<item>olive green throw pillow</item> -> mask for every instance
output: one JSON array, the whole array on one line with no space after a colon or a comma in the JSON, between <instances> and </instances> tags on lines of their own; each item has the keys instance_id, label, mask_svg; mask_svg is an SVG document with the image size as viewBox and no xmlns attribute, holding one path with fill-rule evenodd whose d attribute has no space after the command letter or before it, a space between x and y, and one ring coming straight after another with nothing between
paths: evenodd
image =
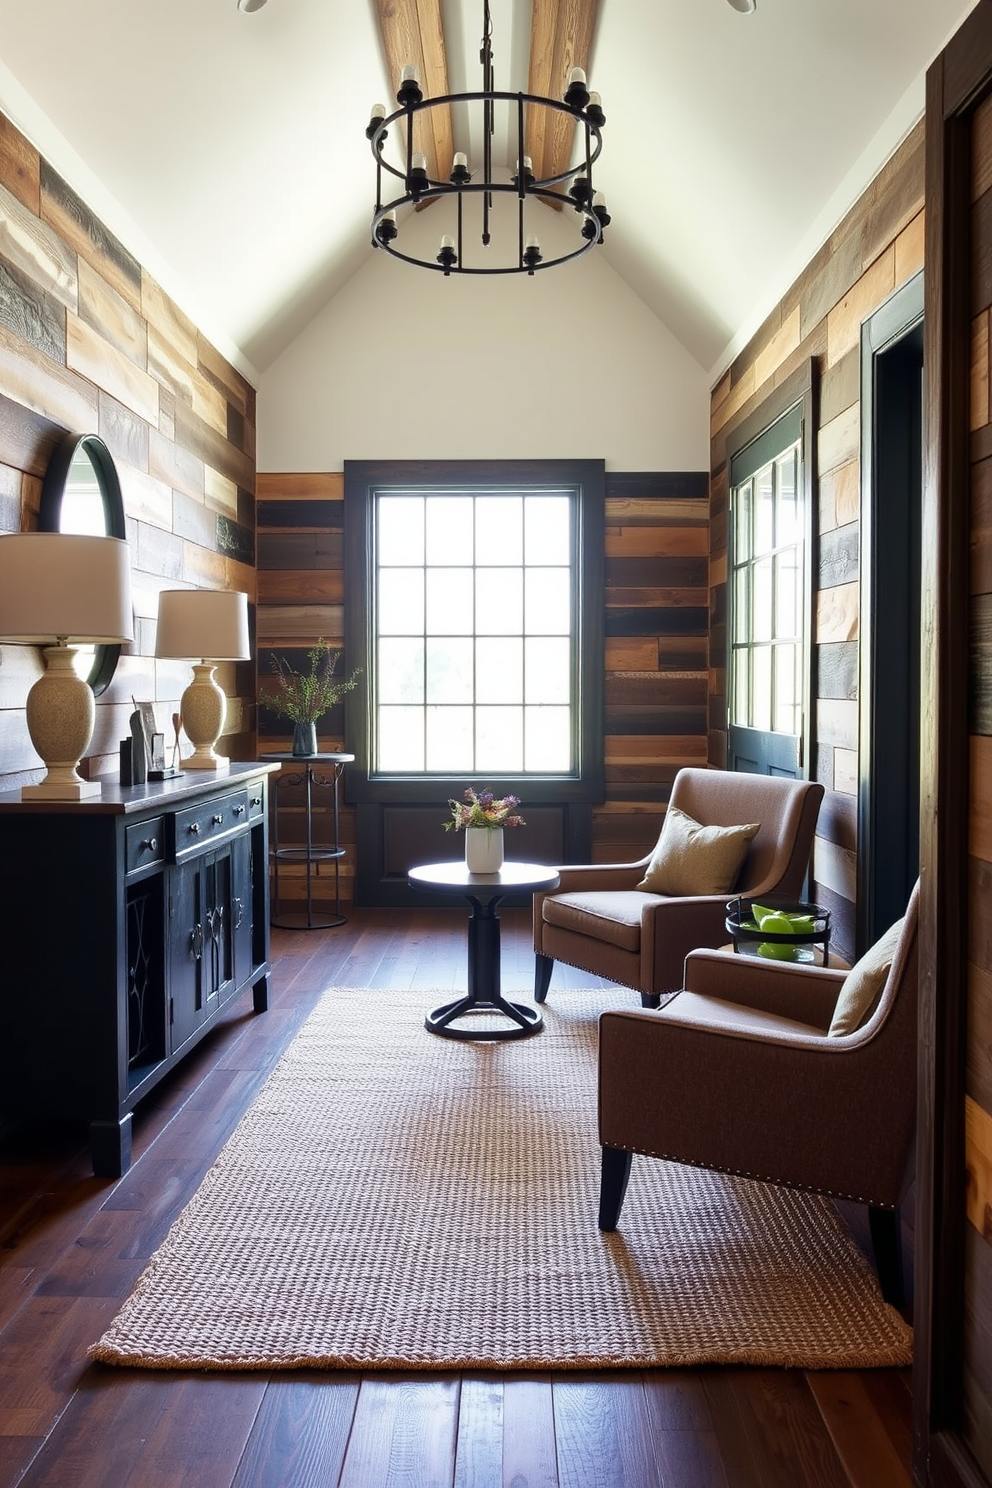
<instances>
[{"instance_id":1,"label":"olive green throw pillow","mask_svg":"<svg viewBox=\"0 0 992 1488\"><path fill-rule=\"evenodd\" d=\"M901 918L879 939L851 969L842 985L827 1036L835 1037L851 1033L863 1025L874 1011L883 990L903 927Z\"/></svg>"},{"instance_id":2,"label":"olive green throw pillow","mask_svg":"<svg viewBox=\"0 0 992 1488\"><path fill-rule=\"evenodd\" d=\"M677 807L669 807L660 836L644 877L637 885L637 889L669 896L691 896L730 893L742 866L750 843L759 829L758 823L722 827L701 825Z\"/></svg>"}]
</instances>

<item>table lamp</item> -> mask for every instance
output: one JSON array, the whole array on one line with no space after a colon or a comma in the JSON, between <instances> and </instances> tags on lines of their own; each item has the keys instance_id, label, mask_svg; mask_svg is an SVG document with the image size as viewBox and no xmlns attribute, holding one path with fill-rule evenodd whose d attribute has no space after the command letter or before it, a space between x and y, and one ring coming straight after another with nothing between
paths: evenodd
<instances>
[{"instance_id":1,"label":"table lamp","mask_svg":"<svg viewBox=\"0 0 992 1488\"><path fill-rule=\"evenodd\" d=\"M159 594L156 656L160 658L204 658L193 664L194 679L183 694L180 707L182 725L194 747L193 754L180 762L183 769L225 769L230 762L215 752L215 745L223 732L226 713L226 698L214 675L215 663L225 660L245 660L250 658L247 594L232 591L166 590Z\"/></svg>"},{"instance_id":2,"label":"table lamp","mask_svg":"<svg viewBox=\"0 0 992 1488\"><path fill-rule=\"evenodd\" d=\"M133 638L129 548L125 541L113 537L60 533L25 532L0 536L0 641L44 646L46 669L32 687L27 698L26 721L31 742L48 769L40 783L22 787L21 798L78 801L101 794L100 782L82 780L77 767L91 740L95 721L95 702L90 686L75 670L73 644L118 644Z\"/></svg>"}]
</instances>

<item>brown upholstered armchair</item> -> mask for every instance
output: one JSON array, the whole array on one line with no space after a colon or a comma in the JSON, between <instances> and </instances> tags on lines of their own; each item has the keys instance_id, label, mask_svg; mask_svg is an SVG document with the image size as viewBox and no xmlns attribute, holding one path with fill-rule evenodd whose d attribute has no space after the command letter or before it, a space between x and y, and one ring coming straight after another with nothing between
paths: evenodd
<instances>
[{"instance_id":1,"label":"brown upholstered armchair","mask_svg":"<svg viewBox=\"0 0 992 1488\"><path fill-rule=\"evenodd\" d=\"M545 1001L556 959L640 992L643 1006L656 1007L659 993L681 988L684 959L691 949L725 945L728 892L688 896L650 893L637 888L651 861L651 854L636 863L562 867L556 891L534 896L535 999ZM677 772L669 803L702 825L726 827L749 823L759 824L731 891L748 897L770 895L799 898L808 868L823 787L816 782L687 767Z\"/></svg>"},{"instance_id":2,"label":"brown upholstered armchair","mask_svg":"<svg viewBox=\"0 0 992 1488\"><path fill-rule=\"evenodd\" d=\"M866 1203L883 1296L899 1305L902 1289L900 1206L913 1179L915 1147L918 971L918 883L904 918L851 971L767 961L723 951L696 951L686 959L684 988L657 1011L608 1011L600 1017L599 1132L603 1148L599 1227L616 1229L634 1152Z\"/></svg>"}]
</instances>

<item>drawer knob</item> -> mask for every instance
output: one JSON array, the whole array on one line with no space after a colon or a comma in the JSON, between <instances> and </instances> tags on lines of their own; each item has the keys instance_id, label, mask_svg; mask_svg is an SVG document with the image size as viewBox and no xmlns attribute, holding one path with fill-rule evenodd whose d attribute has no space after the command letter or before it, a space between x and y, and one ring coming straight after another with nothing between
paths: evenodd
<instances>
[{"instance_id":1,"label":"drawer knob","mask_svg":"<svg viewBox=\"0 0 992 1488\"><path fill-rule=\"evenodd\" d=\"M157 850L157 840L154 836L150 838L142 840L140 845L141 849L153 852Z\"/></svg>"},{"instance_id":2,"label":"drawer knob","mask_svg":"<svg viewBox=\"0 0 992 1488\"><path fill-rule=\"evenodd\" d=\"M190 834L195 836L199 835L200 829L200 825L198 822L194 822L189 825L188 830Z\"/></svg>"},{"instance_id":3,"label":"drawer knob","mask_svg":"<svg viewBox=\"0 0 992 1488\"><path fill-rule=\"evenodd\" d=\"M234 814L238 817L244 814L246 808L245 808L244 804L238 804L234 809Z\"/></svg>"},{"instance_id":4,"label":"drawer knob","mask_svg":"<svg viewBox=\"0 0 992 1488\"><path fill-rule=\"evenodd\" d=\"M251 805L257 807L261 805L261 796L257 796L252 798Z\"/></svg>"},{"instance_id":5,"label":"drawer knob","mask_svg":"<svg viewBox=\"0 0 992 1488\"><path fill-rule=\"evenodd\" d=\"M213 824L218 825L223 825L223 815L219 813L215 813L212 818Z\"/></svg>"}]
</instances>

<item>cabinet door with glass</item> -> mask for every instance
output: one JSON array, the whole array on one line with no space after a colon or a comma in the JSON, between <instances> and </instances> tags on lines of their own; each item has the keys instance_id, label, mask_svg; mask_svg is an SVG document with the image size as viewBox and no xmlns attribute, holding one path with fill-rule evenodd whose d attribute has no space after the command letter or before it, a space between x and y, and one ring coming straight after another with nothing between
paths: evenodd
<instances>
[{"instance_id":1,"label":"cabinet door with glass","mask_svg":"<svg viewBox=\"0 0 992 1488\"><path fill-rule=\"evenodd\" d=\"M731 508L732 526L728 767L740 771L798 777L804 775L809 643L809 592L807 515L802 474L802 408L797 405L736 456L731 465Z\"/></svg>"}]
</instances>

